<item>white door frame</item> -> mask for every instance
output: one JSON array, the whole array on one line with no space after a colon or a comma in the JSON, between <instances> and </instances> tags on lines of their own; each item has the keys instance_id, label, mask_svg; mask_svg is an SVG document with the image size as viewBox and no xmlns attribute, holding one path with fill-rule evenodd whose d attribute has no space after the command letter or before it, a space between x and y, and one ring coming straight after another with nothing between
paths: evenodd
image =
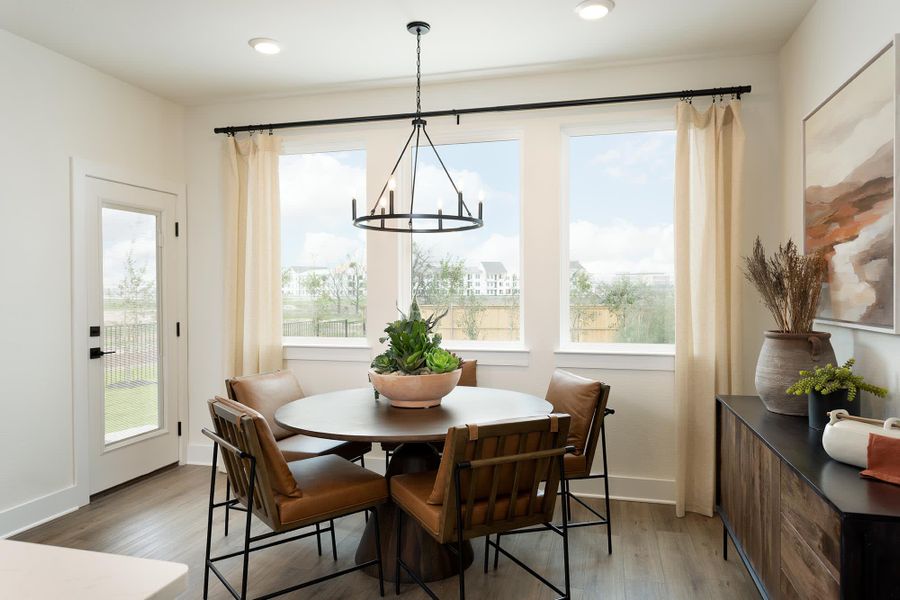
<instances>
[{"instance_id":1,"label":"white door frame","mask_svg":"<svg viewBox=\"0 0 900 600\"><path fill-rule=\"evenodd\" d=\"M186 424L188 415L187 394L187 321L186 200L185 185L108 165L99 164L73 157L71 161L71 221L72 351L73 416L73 479L76 497L79 507L89 503L90 471L90 443L88 355L87 335L89 328L88 312L86 214L86 205L89 200L86 188L86 178L90 177L175 195L175 220L178 224L179 235L170 237L175 246L176 270L174 277L176 288L176 307L174 320L180 323L181 336L176 338L176 361L178 373L175 402L179 422ZM185 426L179 444L179 464L184 464L188 437Z\"/></svg>"}]
</instances>

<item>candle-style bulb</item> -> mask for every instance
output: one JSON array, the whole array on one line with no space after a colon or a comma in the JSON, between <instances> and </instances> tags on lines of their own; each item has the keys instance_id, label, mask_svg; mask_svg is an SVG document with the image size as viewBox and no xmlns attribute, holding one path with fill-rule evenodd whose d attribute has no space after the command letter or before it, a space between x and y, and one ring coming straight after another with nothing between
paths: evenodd
<instances>
[{"instance_id":1,"label":"candle-style bulb","mask_svg":"<svg viewBox=\"0 0 900 600\"><path fill-rule=\"evenodd\" d=\"M396 181L395 177L391 176L388 182L388 189L393 192L396 188Z\"/></svg>"},{"instance_id":2,"label":"candle-style bulb","mask_svg":"<svg viewBox=\"0 0 900 600\"><path fill-rule=\"evenodd\" d=\"M485 199L485 194L484 190L480 190L478 194L478 200L479 202L483 202Z\"/></svg>"},{"instance_id":3,"label":"candle-style bulb","mask_svg":"<svg viewBox=\"0 0 900 600\"><path fill-rule=\"evenodd\" d=\"M443 207L443 198L440 198L440 196L437 200L437 207L439 211L442 211Z\"/></svg>"}]
</instances>

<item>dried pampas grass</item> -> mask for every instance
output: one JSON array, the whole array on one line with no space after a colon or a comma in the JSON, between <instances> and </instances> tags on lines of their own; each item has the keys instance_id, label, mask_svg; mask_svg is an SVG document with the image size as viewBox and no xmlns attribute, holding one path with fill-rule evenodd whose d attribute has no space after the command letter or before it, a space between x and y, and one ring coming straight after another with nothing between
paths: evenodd
<instances>
[{"instance_id":1,"label":"dried pampas grass","mask_svg":"<svg viewBox=\"0 0 900 600\"><path fill-rule=\"evenodd\" d=\"M775 319L778 329L785 333L807 333L811 331L819 302L822 284L827 273L827 263L822 250L808 255L801 254L792 240L783 245L770 257L767 256L759 238L757 236L751 256L745 257L744 274L748 281L752 283L760 294L764 303Z\"/></svg>"}]
</instances>

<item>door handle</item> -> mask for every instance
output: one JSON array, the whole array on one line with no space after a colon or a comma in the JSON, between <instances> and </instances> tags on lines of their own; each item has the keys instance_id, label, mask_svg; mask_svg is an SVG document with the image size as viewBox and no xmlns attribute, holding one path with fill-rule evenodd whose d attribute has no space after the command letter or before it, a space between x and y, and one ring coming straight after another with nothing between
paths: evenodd
<instances>
[{"instance_id":1,"label":"door handle","mask_svg":"<svg viewBox=\"0 0 900 600\"><path fill-rule=\"evenodd\" d=\"M90 347L90 352L89 359L97 359L102 357L103 355L116 353L113 351L104 351L99 347Z\"/></svg>"}]
</instances>

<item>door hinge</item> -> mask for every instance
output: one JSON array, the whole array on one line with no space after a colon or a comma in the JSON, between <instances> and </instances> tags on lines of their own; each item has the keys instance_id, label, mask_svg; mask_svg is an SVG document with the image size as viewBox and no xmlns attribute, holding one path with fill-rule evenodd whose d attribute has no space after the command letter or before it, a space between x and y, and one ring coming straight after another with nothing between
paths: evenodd
<instances>
[{"instance_id":1,"label":"door hinge","mask_svg":"<svg viewBox=\"0 0 900 600\"><path fill-rule=\"evenodd\" d=\"M180 421L178 421L177 426L177 436L180 437L182 436L182 422Z\"/></svg>"},{"instance_id":2,"label":"door hinge","mask_svg":"<svg viewBox=\"0 0 900 600\"><path fill-rule=\"evenodd\" d=\"M180 337L181 333L181 327L180 322L176 322L176 337Z\"/></svg>"},{"instance_id":3,"label":"door hinge","mask_svg":"<svg viewBox=\"0 0 900 600\"><path fill-rule=\"evenodd\" d=\"M179 222L176 221L175 224L175 237L179 237Z\"/></svg>"}]
</instances>

